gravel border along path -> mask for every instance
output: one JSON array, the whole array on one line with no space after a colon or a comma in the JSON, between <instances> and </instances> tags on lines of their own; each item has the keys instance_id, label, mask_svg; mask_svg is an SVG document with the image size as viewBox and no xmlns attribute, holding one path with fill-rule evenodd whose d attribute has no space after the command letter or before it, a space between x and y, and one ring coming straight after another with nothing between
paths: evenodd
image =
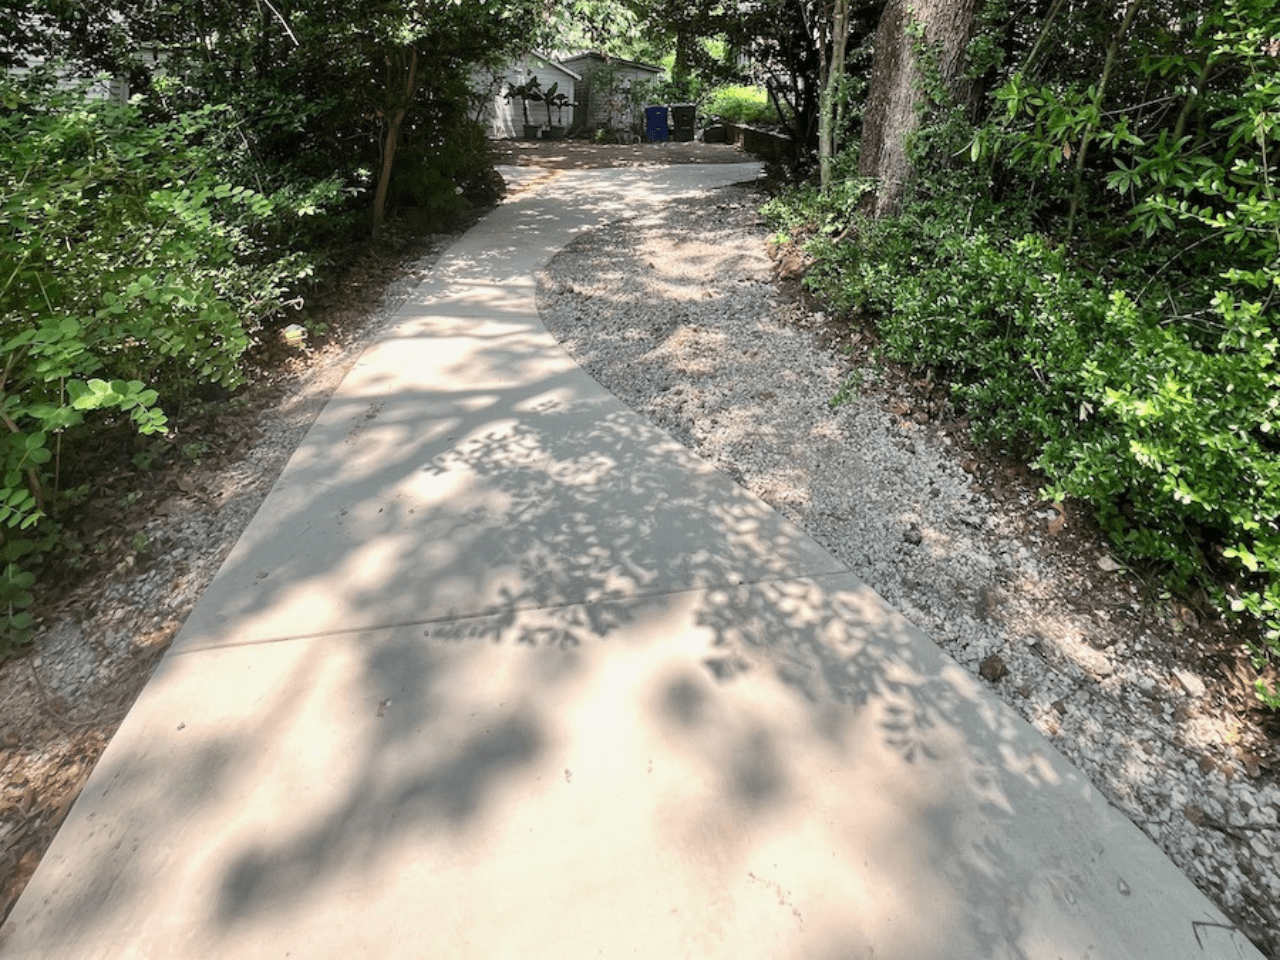
<instances>
[{"instance_id":1,"label":"gravel border along path","mask_svg":"<svg viewBox=\"0 0 1280 960\"><path fill-rule=\"evenodd\" d=\"M736 187L582 236L553 259L539 278L539 308L545 323L575 359L611 391L801 526L1004 698L1090 777L1102 793L1144 830L1270 956L1280 958L1280 795L1274 765L1238 746L1248 718L1236 715L1219 679L1169 656L1184 641L1177 621L1153 613L1134 582L1089 540L1073 554L1062 525L1080 526L1027 491L997 500L975 484L969 454L938 425L936 413L869 361L858 366L823 344L813 327L822 321L777 292L755 191ZM849 402L830 406L841 387Z\"/></svg>"}]
</instances>

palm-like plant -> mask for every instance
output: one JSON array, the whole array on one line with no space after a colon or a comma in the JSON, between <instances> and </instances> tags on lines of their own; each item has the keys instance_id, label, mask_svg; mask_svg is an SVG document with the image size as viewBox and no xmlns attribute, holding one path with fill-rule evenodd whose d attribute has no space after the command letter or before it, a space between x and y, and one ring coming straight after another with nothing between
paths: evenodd
<instances>
[{"instance_id":1,"label":"palm-like plant","mask_svg":"<svg viewBox=\"0 0 1280 960\"><path fill-rule=\"evenodd\" d=\"M529 102L543 102L546 95L543 91L537 75L530 74L522 84L517 85L509 84L503 98L509 101L519 98L522 104L524 126L531 126L528 107ZM556 89L556 84L553 84L550 93ZM550 112L548 108L548 124L550 124Z\"/></svg>"}]
</instances>

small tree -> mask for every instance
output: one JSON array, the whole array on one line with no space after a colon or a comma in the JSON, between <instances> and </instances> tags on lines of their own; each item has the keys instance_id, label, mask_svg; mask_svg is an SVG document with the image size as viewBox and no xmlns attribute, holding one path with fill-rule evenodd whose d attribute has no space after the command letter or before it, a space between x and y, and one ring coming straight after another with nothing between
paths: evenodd
<instances>
[{"instance_id":1,"label":"small tree","mask_svg":"<svg viewBox=\"0 0 1280 960\"><path fill-rule=\"evenodd\" d=\"M415 47L404 45L390 48L384 55L385 69L385 84L382 97L375 101L374 112L383 125L382 158L374 200L372 234L375 239L381 235L386 211L386 201L396 154L404 121L417 96L418 88L418 53Z\"/></svg>"},{"instance_id":2,"label":"small tree","mask_svg":"<svg viewBox=\"0 0 1280 960\"><path fill-rule=\"evenodd\" d=\"M554 106L557 113L557 126L563 127L563 110L567 107L572 107L577 105L569 99L565 93L556 93L548 102L549 106Z\"/></svg>"}]
</instances>

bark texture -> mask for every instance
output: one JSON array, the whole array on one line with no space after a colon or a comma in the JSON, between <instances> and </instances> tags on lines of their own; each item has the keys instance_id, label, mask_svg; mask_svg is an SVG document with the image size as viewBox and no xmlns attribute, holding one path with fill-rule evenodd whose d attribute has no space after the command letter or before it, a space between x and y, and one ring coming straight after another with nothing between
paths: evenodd
<instances>
[{"instance_id":1,"label":"bark texture","mask_svg":"<svg viewBox=\"0 0 1280 960\"><path fill-rule=\"evenodd\" d=\"M418 79L418 54L415 48L402 47L386 54L386 102L375 107L375 112L383 126L382 159L373 210L372 236L375 240L381 237L385 220L388 191L403 123L417 93Z\"/></svg>"},{"instance_id":2,"label":"bark texture","mask_svg":"<svg viewBox=\"0 0 1280 960\"><path fill-rule=\"evenodd\" d=\"M869 93L864 114L860 174L878 180L878 188L867 205L872 216L884 217L897 211L912 173L907 148L909 139L919 126L921 112L928 104L921 61L910 32L913 25L923 29L923 41L934 52L943 85L954 97L965 100L961 79L965 51L972 32L981 0L889 0L877 28Z\"/></svg>"},{"instance_id":3,"label":"bark texture","mask_svg":"<svg viewBox=\"0 0 1280 960\"><path fill-rule=\"evenodd\" d=\"M825 191L829 188L832 180L834 159L838 150L837 136L838 130L838 102L845 74L846 53L849 36L851 0L834 0L831 17L831 53L829 62L823 57L821 83L822 87L819 115L819 163L821 188Z\"/></svg>"}]
</instances>

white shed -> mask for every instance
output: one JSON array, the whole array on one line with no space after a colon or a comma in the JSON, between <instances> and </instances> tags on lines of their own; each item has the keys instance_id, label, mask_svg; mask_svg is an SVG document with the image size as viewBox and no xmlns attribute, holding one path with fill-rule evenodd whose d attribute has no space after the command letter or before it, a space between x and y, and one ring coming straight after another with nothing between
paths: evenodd
<instances>
[{"instance_id":1,"label":"white shed","mask_svg":"<svg viewBox=\"0 0 1280 960\"><path fill-rule=\"evenodd\" d=\"M535 76L544 92L556 84L556 92L566 96L570 104L575 103L581 77L577 72L538 54L531 53L524 56L496 74L476 77L475 84L484 101L481 120L491 138L519 138L523 136L524 110L520 99L507 100L504 94L509 88L525 83L530 76ZM552 124L570 129L576 126L578 114L576 106L571 105L551 112ZM530 124L544 128L549 127L546 104L530 101L527 105Z\"/></svg>"},{"instance_id":2,"label":"white shed","mask_svg":"<svg viewBox=\"0 0 1280 960\"><path fill-rule=\"evenodd\" d=\"M77 75L63 65L55 65L54 70L56 87L60 90L69 90L85 84L85 98L91 100L108 100L123 103L129 99L128 81L103 75L93 76ZM39 57L28 58L25 65L10 67L6 72L15 77L23 77L46 65L46 61Z\"/></svg>"},{"instance_id":3,"label":"white shed","mask_svg":"<svg viewBox=\"0 0 1280 960\"><path fill-rule=\"evenodd\" d=\"M581 125L587 129L627 130L643 123L640 109L643 105L638 94L637 84L656 81L663 73L659 66L610 57L594 50L563 58L562 64L582 77L579 94Z\"/></svg>"}]
</instances>

